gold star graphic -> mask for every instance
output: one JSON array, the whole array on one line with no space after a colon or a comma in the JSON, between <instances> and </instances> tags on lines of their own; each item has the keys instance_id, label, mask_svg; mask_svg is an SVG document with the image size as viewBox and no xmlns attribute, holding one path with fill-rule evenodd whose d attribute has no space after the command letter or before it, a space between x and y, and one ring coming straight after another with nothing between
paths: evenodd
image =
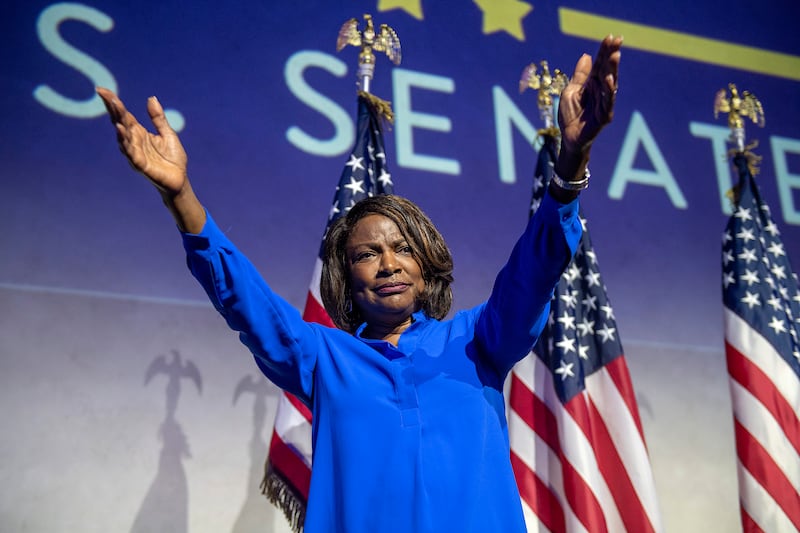
<instances>
[{"instance_id":1,"label":"gold star graphic","mask_svg":"<svg viewBox=\"0 0 800 533\"><path fill-rule=\"evenodd\" d=\"M473 0L482 10L484 16L483 23L483 33L488 34L503 30L522 42L526 39L522 27L522 20L533 8L533 6L524 2L517 0Z\"/></svg>"},{"instance_id":2,"label":"gold star graphic","mask_svg":"<svg viewBox=\"0 0 800 533\"><path fill-rule=\"evenodd\" d=\"M401 9L419 20L423 20L423 16L421 4L421 0L379 0L377 8L379 12L392 10L393 9Z\"/></svg>"}]
</instances>

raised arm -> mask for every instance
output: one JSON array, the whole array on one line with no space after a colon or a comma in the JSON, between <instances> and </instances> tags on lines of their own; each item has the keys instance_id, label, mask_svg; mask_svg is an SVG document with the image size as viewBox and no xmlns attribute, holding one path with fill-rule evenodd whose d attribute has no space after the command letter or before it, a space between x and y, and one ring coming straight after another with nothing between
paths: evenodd
<instances>
[{"instance_id":1,"label":"raised arm","mask_svg":"<svg viewBox=\"0 0 800 533\"><path fill-rule=\"evenodd\" d=\"M117 133L117 138L120 150L135 170L146 176L159 192L165 205L172 214L180 230L189 233L200 233L206 221L205 210L193 191L187 175L187 155L176 133L168 123L161 105L155 96L149 98L147 104L148 113L156 130L156 134L148 132L126 108L118 96L106 88L97 88L97 93L104 102Z\"/></svg>"},{"instance_id":2,"label":"raised arm","mask_svg":"<svg viewBox=\"0 0 800 533\"><path fill-rule=\"evenodd\" d=\"M549 198L545 197L512 251L510 258L496 279L492 293L476 325L476 338L502 377L531 348L545 326L555 286L578 246L583 231L578 216L577 191L561 187L551 180ZM603 127L612 121L622 38L608 36L602 42L594 62L588 54L581 55L569 84L562 92L559 108L559 124L561 131L561 147L555 169L560 178L567 182L579 182L583 179L592 144Z\"/></svg>"},{"instance_id":3,"label":"raised arm","mask_svg":"<svg viewBox=\"0 0 800 533\"><path fill-rule=\"evenodd\" d=\"M561 133L561 146L555 169L559 177L566 181L582 181L589 159L591 146L601 130L612 120L618 84L618 75L621 56L622 37L615 37L609 34L601 43L594 62L589 54L583 54L579 59L569 83L562 92L559 103L558 120ZM568 191L552 186L551 191L556 198L564 203L577 197L577 192Z\"/></svg>"}]
</instances>

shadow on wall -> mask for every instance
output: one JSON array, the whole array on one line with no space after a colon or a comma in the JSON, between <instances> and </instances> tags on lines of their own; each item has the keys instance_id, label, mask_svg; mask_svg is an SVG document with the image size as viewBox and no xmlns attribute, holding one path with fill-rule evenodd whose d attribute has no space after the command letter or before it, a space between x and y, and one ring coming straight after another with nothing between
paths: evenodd
<instances>
[{"instance_id":1,"label":"shadow on wall","mask_svg":"<svg viewBox=\"0 0 800 533\"><path fill-rule=\"evenodd\" d=\"M181 380L186 377L195 384L199 393L202 393L202 378L196 365L190 361L182 362L180 354L177 350L172 350L172 358L168 361L165 355L158 356L147 368L145 378L145 386L157 375L164 373L167 377L165 418L159 430L159 436L163 443L159 459L158 470L132 525L131 533L148 533L157 531L176 533L188 533L188 486L182 458L191 458L188 442L179 422L174 418L181 389Z\"/></svg>"},{"instance_id":2,"label":"shadow on wall","mask_svg":"<svg viewBox=\"0 0 800 533\"><path fill-rule=\"evenodd\" d=\"M196 365L191 360L183 361L178 350L171 350L171 357L161 355L152 361L145 372L145 385L161 373L167 377L165 418L160 427L158 434L162 444L157 471L131 527L131 533L150 533L155 532L188 533L188 484L183 461L191 457L188 440L175 416L180 395L182 380L187 379L197 387L198 392L202 394L202 377ZM247 533L260 530L274 521L275 510L260 490L268 448L264 433L267 424L268 398L275 395L276 389L262 376L247 375L240 380L235 389L233 397L233 405L247 394L253 395L252 431L249 447L250 466L247 478L246 497L232 529L232 533Z\"/></svg>"},{"instance_id":3,"label":"shadow on wall","mask_svg":"<svg viewBox=\"0 0 800 533\"><path fill-rule=\"evenodd\" d=\"M270 523L269 514L275 514L275 508L261 492L260 487L264 473L265 463L268 451L267 442L263 437L267 414L267 397L275 394L276 388L267 381L265 377L261 376L254 378L249 374L239 381L234 393L233 404L245 393L252 393L254 397L252 424L253 429L249 447L250 464L245 501L233 526L232 533L249 533L266 530L265 526Z\"/></svg>"}]
</instances>

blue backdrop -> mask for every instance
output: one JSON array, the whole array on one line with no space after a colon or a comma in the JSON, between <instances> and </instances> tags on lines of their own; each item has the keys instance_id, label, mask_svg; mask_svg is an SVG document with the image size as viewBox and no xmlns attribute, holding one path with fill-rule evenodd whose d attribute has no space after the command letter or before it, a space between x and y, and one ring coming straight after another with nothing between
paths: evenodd
<instances>
[{"instance_id":1,"label":"blue backdrop","mask_svg":"<svg viewBox=\"0 0 800 533\"><path fill-rule=\"evenodd\" d=\"M536 128L541 128L534 91L518 92L523 67L544 60L569 74L583 51L593 55L601 38L611 32L625 35L616 116L592 149L592 182L582 201L623 342L643 352L665 350L697 355L696 364L725 378L722 360L720 242L729 207L723 195L735 178L726 157L727 117L714 118L714 94L731 82L759 97L766 114L765 128L747 122L748 141L759 140L755 152L763 157L758 181L797 270L800 245L800 4L786 0L713 2L469 1L434 2L417 0L258 2L56 2L12 2L0 19L2 69L0 219L0 274L6 331L0 345L4 376L30 376L68 362L69 343L59 337L29 353L26 345L56 326L36 321L50 309L56 322L71 315L69 298L175 304L158 323L156 338L171 339L183 307L203 305L204 295L185 270L179 238L155 191L123 162L94 85L110 86L144 123L146 97L157 94L189 153L190 176L200 199L281 294L301 309L335 186L354 137L357 49L334 50L339 27L349 18L371 13L377 23L394 27L402 43L403 61L398 68L379 55L372 92L392 103L398 119L384 136L396 191L421 204L441 230L454 253L456 308L481 302L525 222L531 193ZM90 337L132 318L108 308L69 328L68 338ZM37 440L20 422L43 406L26 400L8 381L5 396L26 408L5 415L22 445ZM0 520L17 526L32 518L10 505ZM127 338L103 340L112 361ZM45 295L38 306L20 307L32 294ZM669 384L665 396L682 394L679 385ZM0 463L17 460L10 451ZM54 376L32 381L47 385Z\"/></svg>"}]
</instances>

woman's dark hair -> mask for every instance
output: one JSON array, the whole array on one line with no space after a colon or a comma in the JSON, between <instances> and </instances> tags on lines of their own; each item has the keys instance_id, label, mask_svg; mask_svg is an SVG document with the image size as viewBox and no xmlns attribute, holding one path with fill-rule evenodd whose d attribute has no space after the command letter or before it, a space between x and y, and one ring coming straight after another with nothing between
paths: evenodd
<instances>
[{"instance_id":1,"label":"woman's dark hair","mask_svg":"<svg viewBox=\"0 0 800 533\"><path fill-rule=\"evenodd\" d=\"M336 220L329 228L325 241L320 288L323 305L336 326L348 332L354 332L363 321L360 311L353 305L351 296L350 273L346 251L347 242L356 224L366 216L375 214L385 216L394 222L412 249L413 256L420 266L426 286L419 302L420 307L430 318L443 319L449 311L452 303L451 289L453 265L452 256L442 236L425 213L411 201L395 195L378 195L363 199L352 207L346 215Z\"/></svg>"}]
</instances>

